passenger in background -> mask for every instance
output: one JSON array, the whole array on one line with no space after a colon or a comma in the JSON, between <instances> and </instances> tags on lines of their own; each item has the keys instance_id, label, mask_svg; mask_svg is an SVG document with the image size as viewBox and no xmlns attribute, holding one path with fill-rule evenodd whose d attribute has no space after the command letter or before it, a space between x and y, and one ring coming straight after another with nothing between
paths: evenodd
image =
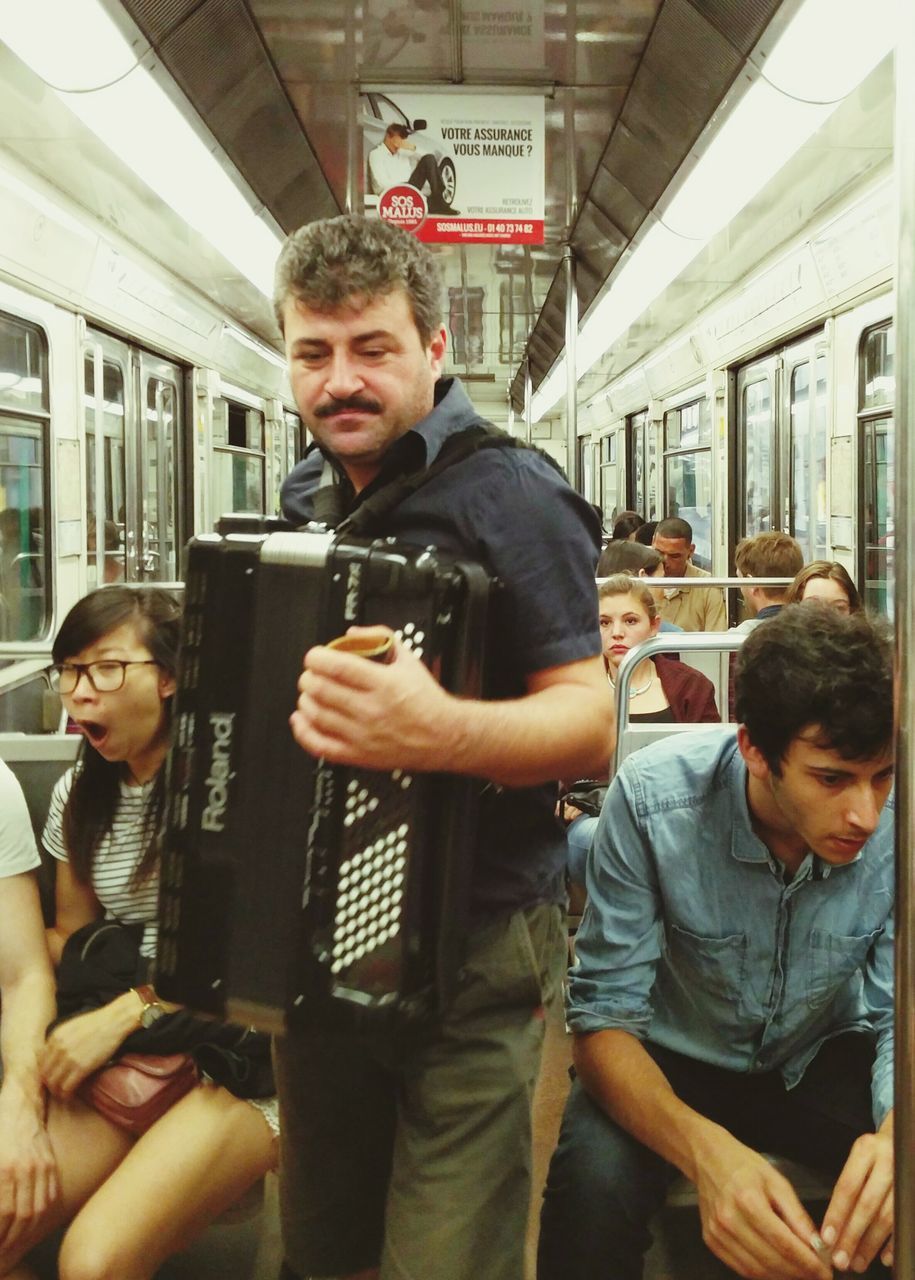
<instances>
[{"instance_id":1,"label":"passenger in background","mask_svg":"<svg viewBox=\"0 0 915 1280\"><path fill-rule=\"evenodd\" d=\"M715 702L713 685L705 676L691 667L662 655L642 659L632 677L629 692L630 709L628 719L637 722L717 722L720 718ZM599 619L604 663L610 685L614 688L620 664L630 649L658 633L660 621L653 593L647 586L627 574L617 574L606 579L598 589Z\"/></svg>"},{"instance_id":2,"label":"passenger in background","mask_svg":"<svg viewBox=\"0 0 915 1280\"><path fill-rule=\"evenodd\" d=\"M893 651L885 630L862 614L850 618L822 609L787 609L747 636L737 662L737 733L698 733L656 743L629 757L610 786L587 863L588 908L577 936L568 1008L576 1073L545 1191L538 1280L639 1280L650 1239L648 1225L678 1170L697 1185L704 1239L714 1254L740 1275L775 1280L830 1280L835 1270L863 1272L876 1255L893 1265L893 941L894 851L892 804ZM800 1159L838 1180L821 1224L815 1226L789 1183L759 1151Z\"/></svg>"},{"instance_id":3,"label":"passenger in background","mask_svg":"<svg viewBox=\"0 0 915 1280\"><path fill-rule=\"evenodd\" d=\"M803 555L800 546L794 538L780 531L769 531L741 539L735 550L735 568L738 576L747 578L794 577L803 567ZM786 601L787 587L765 587L747 586L740 589L747 607L748 617L732 630L744 633L750 632L761 622L776 615Z\"/></svg>"},{"instance_id":4,"label":"passenger in background","mask_svg":"<svg viewBox=\"0 0 915 1280\"><path fill-rule=\"evenodd\" d=\"M114 996L100 984L88 1002L96 1006L54 1026L37 1059L50 1100L47 1128L58 1171L60 1193L46 1212L0 1251L0 1277L27 1275L15 1267L24 1252L53 1229L69 1222L60 1250L59 1280L99 1277L148 1280L164 1262L275 1165L276 1145L266 1106L241 1100L215 1084L198 1083L137 1138L80 1100L77 1092L87 1077L117 1056L128 1037L167 1014L150 985L139 985ZM75 931L103 919L137 927L138 965L154 958L157 933L159 834L164 802L162 767L168 746L171 701L175 688L179 608L167 591L112 586L92 592L70 610L55 641L50 679L85 737L80 758L55 787L42 840L57 861L56 920L48 938L56 960ZM116 974L104 972L105 985L117 990ZM98 947L89 964L102 965Z\"/></svg>"},{"instance_id":5,"label":"passenger in background","mask_svg":"<svg viewBox=\"0 0 915 1280\"><path fill-rule=\"evenodd\" d=\"M677 624L687 631L714 631L727 629L727 618L723 593L720 589L692 587L688 588L670 588L665 591L661 611L662 618ZM684 578L698 578L710 576L708 572L693 565L691 561L695 548L690 523L678 517L670 517L660 522L655 531L652 544L663 556L665 577Z\"/></svg>"},{"instance_id":6,"label":"passenger in background","mask_svg":"<svg viewBox=\"0 0 915 1280\"><path fill-rule=\"evenodd\" d=\"M803 553L795 538L780 531L768 531L741 540L735 549L735 567L738 576L754 578L775 577L793 577L803 565ZM787 588L740 587L749 616L731 630L744 634L751 632L762 622L777 615L784 605ZM735 719L734 677L736 666L735 655L731 654L729 663L728 676L728 697L729 719Z\"/></svg>"},{"instance_id":7,"label":"passenger in background","mask_svg":"<svg viewBox=\"0 0 915 1280\"><path fill-rule=\"evenodd\" d=\"M5 1258L12 1258L36 1220L44 1215L60 1194L55 1158L46 1129L46 1097L37 1064L46 1028L54 1015L54 981L47 951L37 884L33 873L40 863L27 806L18 782L6 764L0 761L0 999L2 1006L0 1113L0 1270Z\"/></svg>"},{"instance_id":8,"label":"passenger in background","mask_svg":"<svg viewBox=\"0 0 915 1280\"><path fill-rule=\"evenodd\" d=\"M651 546L653 541L654 534L657 527L657 521L651 521L641 525L637 531L635 537L635 541L642 545Z\"/></svg>"},{"instance_id":9,"label":"passenger in background","mask_svg":"<svg viewBox=\"0 0 915 1280\"><path fill-rule=\"evenodd\" d=\"M601 553L597 568L597 577L602 578L623 572L646 580L646 584L658 605L663 598L663 586L658 585L657 578L663 578L663 561L661 555L653 548L634 541L616 540L607 544ZM661 618L660 632L682 632L683 628Z\"/></svg>"},{"instance_id":10,"label":"passenger in background","mask_svg":"<svg viewBox=\"0 0 915 1280\"><path fill-rule=\"evenodd\" d=\"M818 560L810 563L800 570L786 592L784 604L814 600L829 605L844 615L860 612L863 607L859 593L851 577L841 563Z\"/></svg>"},{"instance_id":11,"label":"passenger in background","mask_svg":"<svg viewBox=\"0 0 915 1280\"><path fill-rule=\"evenodd\" d=\"M612 540L623 540L634 541L637 533L643 524L642 518L637 512L625 510L618 515L613 525Z\"/></svg>"},{"instance_id":12,"label":"passenger in background","mask_svg":"<svg viewBox=\"0 0 915 1280\"><path fill-rule=\"evenodd\" d=\"M642 659L631 678L628 721L632 723L715 723L720 721L713 684L698 671L664 654ZM659 620L652 591L628 575L620 574L609 578L599 586L599 616L604 662L610 684L614 688L620 664L629 650L658 632ZM598 819L587 815L579 815L567 805L564 817L572 820L567 832L569 847L569 875L573 883L583 884L585 859Z\"/></svg>"},{"instance_id":13,"label":"passenger in background","mask_svg":"<svg viewBox=\"0 0 915 1280\"><path fill-rule=\"evenodd\" d=\"M601 662L593 595L600 525L591 508L537 451L502 446L479 450L443 469L396 504L377 532L484 561L501 582L490 630L494 702L455 697L445 692L415 655L398 644L387 666L317 645L307 653L292 725L296 742L314 756L367 768L453 772L485 780L476 837L467 851L472 897L466 956L454 999L438 1020L407 1033L379 1024L359 1034L308 1018L276 1043L282 1118L281 1194L287 1276L382 1276L386 1280L517 1280L522 1273L530 1190L531 1103L544 1034L544 1006L561 985L567 950L562 918L566 848L554 817L555 778L605 772L613 738L612 700ZM300 415L318 443L282 486L283 513L300 524L318 499L342 518L392 481L426 470L479 418L457 378L442 378L446 347L440 276L429 249L390 223L350 215L311 224L289 237L278 264L275 302Z\"/></svg>"}]
</instances>

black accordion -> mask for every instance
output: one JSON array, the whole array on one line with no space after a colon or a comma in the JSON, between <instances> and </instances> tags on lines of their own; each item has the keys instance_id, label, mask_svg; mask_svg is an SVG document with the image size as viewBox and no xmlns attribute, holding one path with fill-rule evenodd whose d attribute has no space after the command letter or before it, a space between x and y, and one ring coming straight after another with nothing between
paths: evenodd
<instances>
[{"instance_id":1,"label":"black accordion","mask_svg":"<svg viewBox=\"0 0 915 1280\"><path fill-rule=\"evenodd\" d=\"M460 961L466 923L479 779L334 766L308 755L294 742L289 728L304 652L358 625L386 624L425 662L448 691L473 698L482 692L484 641L492 580L479 564L383 539L347 539L322 532L241 532L201 535L188 545L184 618L171 748L167 766L168 806L162 861L156 986L162 995L201 1011L275 1032L304 1019L412 1018L433 1014L447 1001Z\"/></svg>"}]
</instances>

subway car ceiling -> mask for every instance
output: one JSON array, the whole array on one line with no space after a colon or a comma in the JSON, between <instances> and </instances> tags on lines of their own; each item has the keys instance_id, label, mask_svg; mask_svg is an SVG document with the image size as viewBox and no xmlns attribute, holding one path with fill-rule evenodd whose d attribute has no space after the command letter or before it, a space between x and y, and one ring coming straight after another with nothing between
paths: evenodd
<instances>
[{"instance_id":1,"label":"subway car ceiling","mask_svg":"<svg viewBox=\"0 0 915 1280\"><path fill-rule=\"evenodd\" d=\"M565 344L566 286L562 246L569 244L575 264L578 314L584 321L632 258L631 248L657 227L713 132L724 125L766 67L766 59L799 11L818 6L834 22L849 0L735 0L630 0L525 4L520 9L543 39L517 41L515 65L493 68L473 22L491 12L456 0L365 0L301 4L298 0L71 0L102 7L131 46L133 54L230 174L256 217L259 263L240 269L215 243L229 216L218 193L210 200L212 224L176 213L164 195L173 160L164 146L144 180L118 159L87 123L88 91L132 75L122 59L86 72L76 58L66 85L0 43L0 144L9 162L8 183L18 163L92 213L115 238L139 246L265 343L279 344L269 302L268 262L282 235L303 222L361 204L365 168L358 122L359 90L542 94L545 104L545 243L541 246L439 246L451 306L481 331L458 342L450 367L471 381L476 403L498 421L523 408L526 366L543 414L562 411L562 399L544 386ZM887 58L843 99L816 132L755 197L643 311L586 378L579 395L618 376L662 343L854 185L891 162L893 95L891 62ZM22 52L11 28L20 18L0 19L0 37ZM58 265L36 263L33 285ZM470 317L468 298L483 313Z\"/></svg>"}]
</instances>

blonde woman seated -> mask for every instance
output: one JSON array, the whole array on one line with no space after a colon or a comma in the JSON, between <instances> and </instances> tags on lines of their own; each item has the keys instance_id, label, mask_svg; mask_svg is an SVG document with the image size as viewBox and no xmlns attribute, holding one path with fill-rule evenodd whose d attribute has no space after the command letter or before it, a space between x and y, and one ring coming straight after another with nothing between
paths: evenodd
<instances>
[{"instance_id":1,"label":"blonde woman seated","mask_svg":"<svg viewBox=\"0 0 915 1280\"><path fill-rule=\"evenodd\" d=\"M672 658L660 655L644 658L632 674L629 689L629 723L718 723L720 719L712 683L698 671ZM616 574L602 583L598 591L599 617L604 663L609 682L614 688L619 667L630 649L659 632L660 622L654 596L648 587L626 574ZM569 874L573 883L583 884L585 858L598 818L580 814L567 805L564 816L573 819L567 831L569 846Z\"/></svg>"},{"instance_id":2,"label":"blonde woman seated","mask_svg":"<svg viewBox=\"0 0 915 1280\"><path fill-rule=\"evenodd\" d=\"M653 658L644 658L632 674L629 690L629 722L716 722L720 720L712 683L698 671L672 658L659 655ZM653 593L647 586L625 574L617 574L607 579L598 589L599 617L604 663L611 686L615 687L616 676L623 659L630 649L657 634L660 627L660 619Z\"/></svg>"}]
</instances>

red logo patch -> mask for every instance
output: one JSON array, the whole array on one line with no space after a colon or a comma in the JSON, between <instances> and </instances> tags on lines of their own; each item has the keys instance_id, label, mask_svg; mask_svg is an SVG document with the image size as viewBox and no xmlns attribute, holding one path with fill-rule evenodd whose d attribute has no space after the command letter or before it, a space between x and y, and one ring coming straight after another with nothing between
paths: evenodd
<instances>
[{"instance_id":1,"label":"red logo patch","mask_svg":"<svg viewBox=\"0 0 915 1280\"><path fill-rule=\"evenodd\" d=\"M378 205L378 211L381 219L390 221L402 229L409 232L419 228L427 216L427 208L425 198L419 190L407 184L390 187L381 195Z\"/></svg>"}]
</instances>

